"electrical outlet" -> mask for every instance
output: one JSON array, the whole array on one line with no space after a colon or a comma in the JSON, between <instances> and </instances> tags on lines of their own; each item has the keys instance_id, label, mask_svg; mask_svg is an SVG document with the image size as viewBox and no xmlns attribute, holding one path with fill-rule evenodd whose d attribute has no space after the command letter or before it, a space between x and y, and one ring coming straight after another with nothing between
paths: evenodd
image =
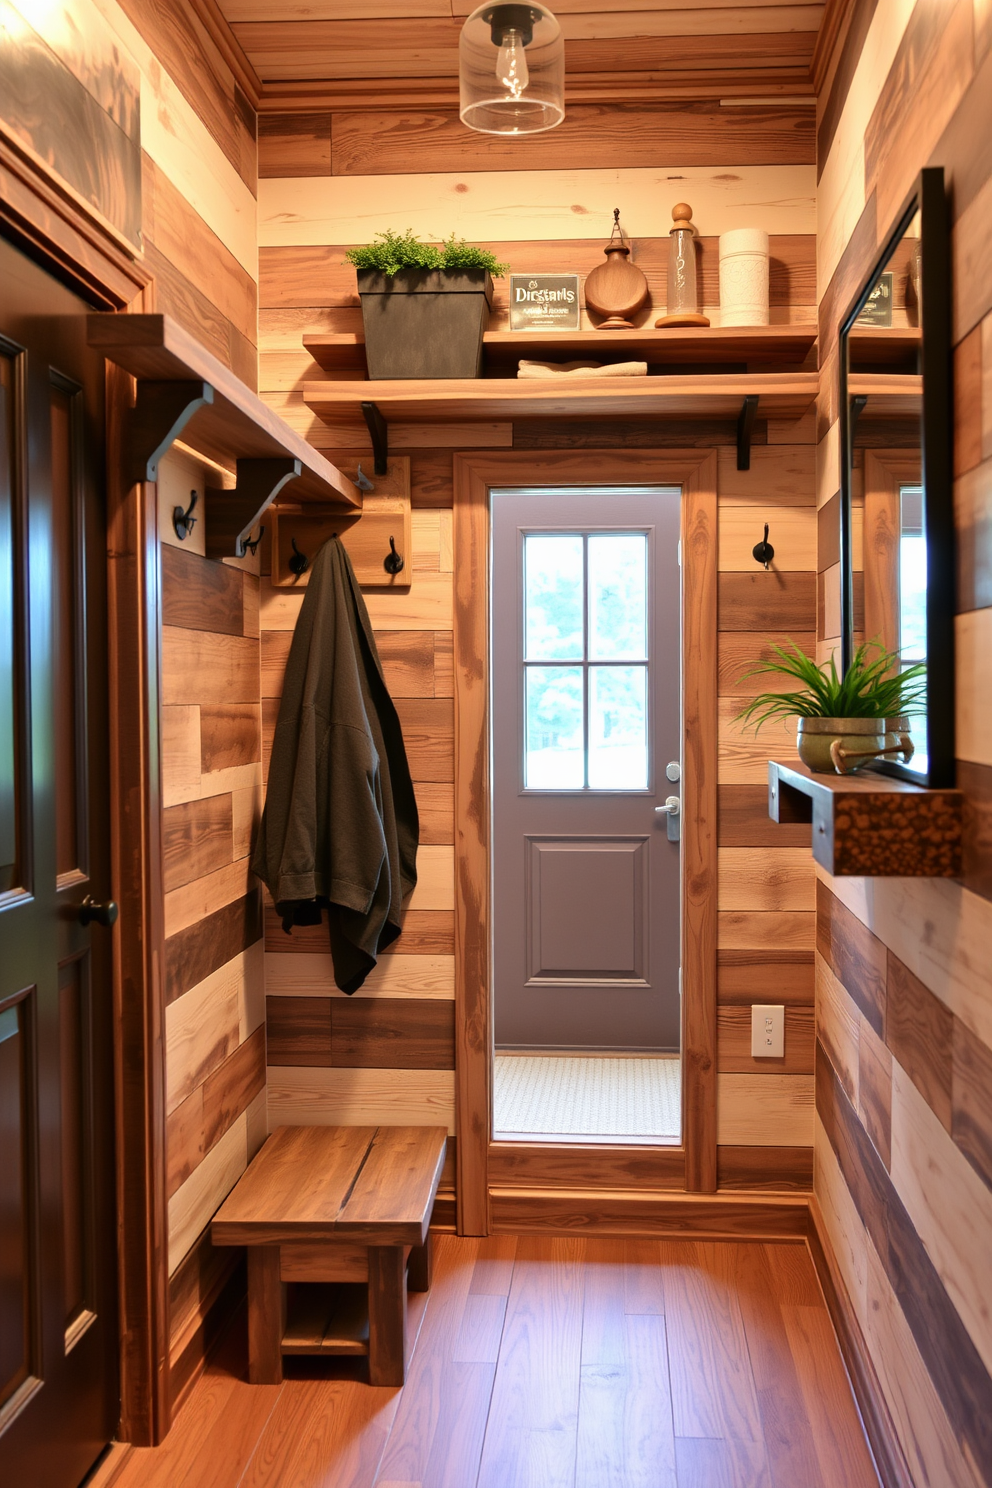
<instances>
[{"instance_id":1,"label":"electrical outlet","mask_svg":"<svg viewBox=\"0 0 992 1488\"><path fill-rule=\"evenodd\" d=\"M752 1058L784 1058L784 1005L752 1005L751 1044Z\"/></svg>"}]
</instances>

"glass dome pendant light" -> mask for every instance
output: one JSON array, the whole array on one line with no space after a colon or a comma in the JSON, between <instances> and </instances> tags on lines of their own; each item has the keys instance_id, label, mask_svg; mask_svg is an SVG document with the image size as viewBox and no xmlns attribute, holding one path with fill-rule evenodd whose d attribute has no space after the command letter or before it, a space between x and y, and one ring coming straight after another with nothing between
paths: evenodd
<instances>
[{"instance_id":1,"label":"glass dome pendant light","mask_svg":"<svg viewBox=\"0 0 992 1488\"><path fill-rule=\"evenodd\" d=\"M554 15L542 4L495 3L491 1L472 12L463 25L459 43L460 118L466 126L479 132L503 135L531 134L553 128L564 119L564 42L560 26Z\"/></svg>"}]
</instances>

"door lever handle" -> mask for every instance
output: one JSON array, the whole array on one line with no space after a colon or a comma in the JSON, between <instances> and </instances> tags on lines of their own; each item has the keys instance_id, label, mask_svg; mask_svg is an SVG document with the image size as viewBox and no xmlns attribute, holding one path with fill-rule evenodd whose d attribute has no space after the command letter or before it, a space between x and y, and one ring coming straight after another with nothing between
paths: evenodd
<instances>
[{"instance_id":1,"label":"door lever handle","mask_svg":"<svg viewBox=\"0 0 992 1488\"><path fill-rule=\"evenodd\" d=\"M664 805L655 807L655 813L660 815L679 816L681 804L679 796L671 795L666 800Z\"/></svg>"},{"instance_id":2,"label":"door lever handle","mask_svg":"<svg viewBox=\"0 0 992 1488\"><path fill-rule=\"evenodd\" d=\"M117 903L111 899L102 903L95 900L92 895L87 895L80 906L77 918L80 925L85 927L94 922L108 928L113 926L118 918L119 912Z\"/></svg>"}]
</instances>

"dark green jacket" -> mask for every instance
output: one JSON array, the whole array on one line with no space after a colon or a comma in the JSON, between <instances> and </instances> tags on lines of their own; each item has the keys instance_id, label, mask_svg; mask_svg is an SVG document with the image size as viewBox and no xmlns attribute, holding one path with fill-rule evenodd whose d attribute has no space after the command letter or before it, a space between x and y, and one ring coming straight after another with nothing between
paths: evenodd
<instances>
[{"instance_id":1,"label":"dark green jacket","mask_svg":"<svg viewBox=\"0 0 992 1488\"><path fill-rule=\"evenodd\" d=\"M358 989L376 962L377 954L400 934L402 900L415 887L419 821L400 725L385 684L366 607L344 546L334 536L316 555L291 646L269 768L266 800L252 862L253 871L268 887L288 931L294 923L319 923L322 907L327 909L336 985L349 994Z\"/></svg>"}]
</instances>

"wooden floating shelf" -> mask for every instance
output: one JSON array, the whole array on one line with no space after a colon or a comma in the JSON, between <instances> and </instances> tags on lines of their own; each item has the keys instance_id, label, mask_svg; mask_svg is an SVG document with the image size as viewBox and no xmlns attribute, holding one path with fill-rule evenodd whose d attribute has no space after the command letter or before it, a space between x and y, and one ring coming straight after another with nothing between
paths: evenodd
<instances>
[{"instance_id":1,"label":"wooden floating shelf","mask_svg":"<svg viewBox=\"0 0 992 1488\"><path fill-rule=\"evenodd\" d=\"M772 363L796 365L803 362L816 344L816 326L785 326L750 328L673 328L669 330L639 329L626 332L602 332L592 329L564 332L530 331L489 331L483 336L485 374L504 373L511 363L522 358L534 360L575 360L579 359L642 360L653 366L713 363ZM329 372L367 372L362 333L308 333L303 336L303 346L323 369Z\"/></svg>"},{"instance_id":2,"label":"wooden floating shelf","mask_svg":"<svg viewBox=\"0 0 992 1488\"><path fill-rule=\"evenodd\" d=\"M354 429L364 424L363 403L373 402L386 422L492 421L537 418L621 418L738 419L744 398L757 396L759 417L800 418L814 403L818 387L817 373L782 374L676 375L657 377L557 379L383 380L305 382L304 403L328 425Z\"/></svg>"},{"instance_id":3,"label":"wooden floating shelf","mask_svg":"<svg viewBox=\"0 0 992 1488\"><path fill-rule=\"evenodd\" d=\"M132 480L157 480L159 458L181 437L184 444L236 476L234 488L210 490L206 508L207 557L243 556L244 542L280 490L290 484L294 501L332 504L348 511L361 511L363 497L354 484L182 328L165 315L125 315L106 313L87 317L87 343L138 380L137 398L128 425L128 477Z\"/></svg>"},{"instance_id":4,"label":"wooden floating shelf","mask_svg":"<svg viewBox=\"0 0 992 1488\"><path fill-rule=\"evenodd\" d=\"M848 375L847 389L850 397L864 397L867 401L861 416L867 420L875 418L893 418L917 421L922 417L923 380L921 375L913 373L865 373L855 371Z\"/></svg>"},{"instance_id":5,"label":"wooden floating shelf","mask_svg":"<svg viewBox=\"0 0 992 1488\"><path fill-rule=\"evenodd\" d=\"M835 876L896 877L956 877L961 874L963 805L962 792L953 789L931 790L874 772L846 776L814 774L801 764L788 765L773 761L769 763L769 817L779 823L812 823L812 855L822 867Z\"/></svg>"}]
</instances>

